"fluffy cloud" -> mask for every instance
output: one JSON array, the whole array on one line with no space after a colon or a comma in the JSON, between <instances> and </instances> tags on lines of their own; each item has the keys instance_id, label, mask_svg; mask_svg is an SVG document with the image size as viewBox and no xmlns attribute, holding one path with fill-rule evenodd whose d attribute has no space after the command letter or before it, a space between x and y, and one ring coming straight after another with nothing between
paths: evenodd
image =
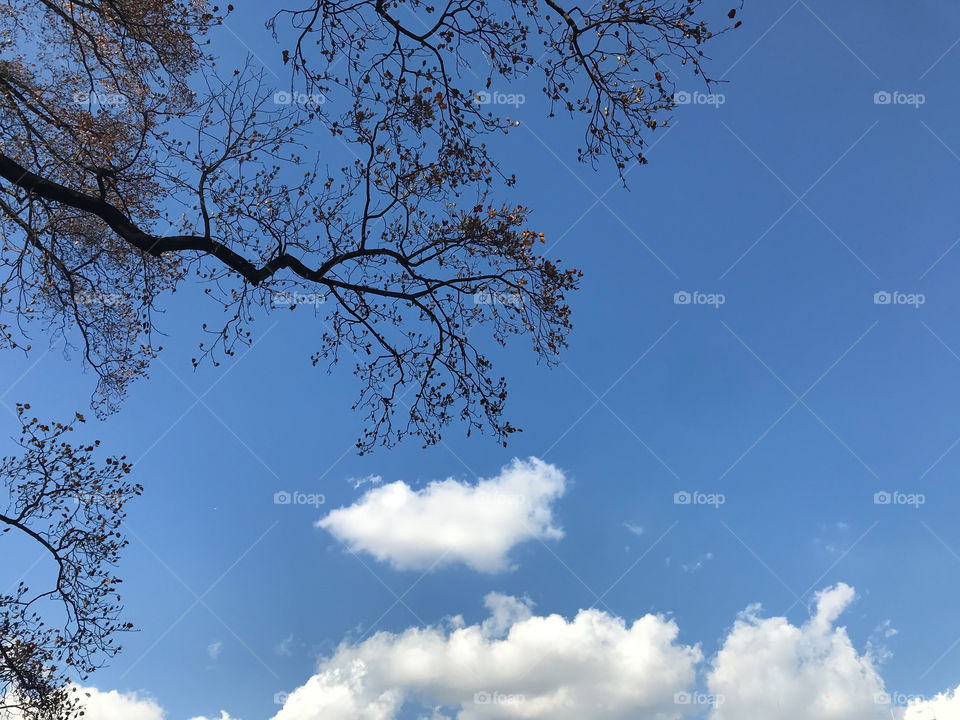
<instances>
[{"instance_id":1,"label":"fluffy cloud","mask_svg":"<svg viewBox=\"0 0 960 720\"><path fill-rule=\"evenodd\" d=\"M357 644L344 643L318 666L316 674L291 694L273 720L394 720L402 713L419 707L421 720L580 720L679 720L693 716L719 720L762 718L797 720L960 720L960 688L928 699L887 696L870 645L859 654L838 620L854 599L854 589L842 583L817 593L815 615L798 627L782 617L762 618L758 606L751 606L739 616L715 657L705 661L699 646L679 644L677 624L659 615L646 615L631 623L597 610L580 610L573 619L533 613L530 601L496 593L486 596L487 618L469 626L458 615L439 625L396 633L381 632ZM153 700L135 693L102 692L93 688L77 688L88 694L85 716L94 720L166 720L163 710ZM705 671L708 694L693 693L698 670ZM886 622L880 626L887 638L894 633ZM216 720L233 720L225 711ZM700 703L716 699L712 709ZM215 720L199 716L191 720Z\"/></svg>"},{"instance_id":2,"label":"fluffy cloud","mask_svg":"<svg viewBox=\"0 0 960 720\"><path fill-rule=\"evenodd\" d=\"M469 627L457 616L442 627L412 628L400 634L382 632L357 645L343 643L307 683L292 693L274 720L394 720L405 706L422 708L422 720L574 719L587 717L598 720L675 720L708 712L710 720L769 718L784 720L960 720L960 690L900 707L892 707L870 649L859 654L838 619L856 597L852 588L842 583L817 593L815 614L798 627L782 617L762 618L756 605L740 614L715 657L705 661L699 647L679 644L674 621L648 614L631 624L598 610L582 610L570 621L556 615L536 616L527 601L494 593L487 596L488 619ZM707 693L693 693L698 668L706 671Z\"/></svg>"},{"instance_id":3,"label":"fluffy cloud","mask_svg":"<svg viewBox=\"0 0 960 720\"><path fill-rule=\"evenodd\" d=\"M960 717L960 686L952 691L940 694L929 700L912 700L902 714L903 720L954 720Z\"/></svg>"},{"instance_id":4,"label":"fluffy cloud","mask_svg":"<svg viewBox=\"0 0 960 720\"><path fill-rule=\"evenodd\" d=\"M382 632L357 645L343 644L305 685L291 693L275 720L391 720L406 702L432 709L433 719L484 720L515 718L562 720L623 720L640 717L650 720L675 720L686 708L675 703L675 693L693 687L696 665L702 658L699 648L677 644L677 625L659 616L647 615L630 624L598 610L582 610L570 621L557 615L535 616L526 601L493 593L485 599L490 616L480 624L467 626L457 617L445 627L413 628L399 634Z\"/></svg>"},{"instance_id":5,"label":"fluffy cloud","mask_svg":"<svg viewBox=\"0 0 960 720\"><path fill-rule=\"evenodd\" d=\"M84 717L97 720L164 720L165 716L163 709L152 699L141 695L135 692L127 693L120 693L115 690L109 691L101 691L96 688L77 686L74 690L78 699L82 703L85 713Z\"/></svg>"},{"instance_id":6,"label":"fluffy cloud","mask_svg":"<svg viewBox=\"0 0 960 720\"><path fill-rule=\"evenodd\" d=\"M760 619L757 607L749 608L739 617L715 659L708 677L710 693L724 697L724 702L714 708L710 720L740 720L747 717L770 718L781 720L880 720L890 718L890 708L882 703L884 687L870 655L857 653L844 628L835 626L837 619L854 599L854 590L843 583L818 593L815 615L802 626L796 627L781 617Z\"/></svg>"},{"instance_id":7,"label":"fluffy cloud","mask_svg":"<svg viewBox=\"0 0 960 720\"><path fill-rule=\"evenodd\" d=\"M565 479L559 468L535 458L525 461L516 459L495 477L471 485L451 479L436 481L417 491L401 481L370 489L355 504L332 511L316 524L337 536L355 552L366 552L398 569L424 570L460 562L481 572L499 572L510 568L508 554L517 544L533 539L549 540L562 538L562 531L554 525L551 504L564 493Z\"/></svg>"},{"instance_id":8,"label":"fluffy cloud","mask_svg":"<svg viewBox=\"0 0 960 720\"><path fill-rule=\"evenodd\" d=\"M74 691L84 710L84 718L91 720L166 720L167 716L162 707L153 699L136 692L122 693L115 690L103 691L93 687L74 686ZM238 720L222 710L218 718L195 717L190 720Z\"/></svg>"},{"instance_id":9,"label":"fluffy cloud","mask_svg":"<svg viewBox=\"0 0 960 720\"><path fill-rule=\"evenodd\" d=\"M166 720L167 716L163 708L153 699L137 692L121 693L115 690L103 691L93 687L73 686L74 698L82 705L85 719L94 720ZM190 720L238 720L222 710L218 718L195 717ZM6 715L0 710L0 720L22 720L20 713L10 713Z\"/></svg>"}]
</instances>

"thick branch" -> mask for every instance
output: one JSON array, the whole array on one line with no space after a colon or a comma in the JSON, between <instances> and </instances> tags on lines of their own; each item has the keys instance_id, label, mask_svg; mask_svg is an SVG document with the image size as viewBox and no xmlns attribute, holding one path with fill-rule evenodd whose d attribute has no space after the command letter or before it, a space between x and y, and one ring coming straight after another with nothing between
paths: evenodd
<instances>
[{"instance_id":1,"label":"thick branch","mask_svg":"<svg viewBox=\"0 0 960 720\"><path fill-rule=\"evenodd\" d=\"M30 171L8 156L0 155L0 176L33 195L89 213L101 219L120 237L142 251L156 257L165 252L197 251L215 257L256 287L282 269L289 269L303 279L345 289L408 300L415 299L429 293L429 289L413 293L400 292L343 282L325 276L333 267L346 261L363 257L388 256L409 269L409 260L399 253L389 249L361 249L336 255L316 269L311 269L297 258L285 253L276 257L259 267L222 243L207 236L191 235L160 237L145 232L114 206L103 200L46 179Z\"/></svg>"}]
</instances>

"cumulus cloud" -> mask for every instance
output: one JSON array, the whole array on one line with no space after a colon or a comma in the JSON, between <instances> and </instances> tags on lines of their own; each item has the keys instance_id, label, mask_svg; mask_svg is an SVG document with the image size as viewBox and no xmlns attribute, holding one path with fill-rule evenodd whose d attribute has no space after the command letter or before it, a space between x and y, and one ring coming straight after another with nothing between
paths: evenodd
<instances>
[{"instance_id":1,"label":"cumulus cloud","mask_svg":"<svg viewBox=\"0 0 960 720\"><path fill-rule=\"evenodd\" d=\"M928 700L914 699L910 700L901 717L905 720L949 720L960 718L960 686L954 690L940 694Z\"/></svg>"},{"instance_id":2,"label":"cumulus cloud","mask_svg":"<svg viewBox=\"0 0 960 720\"><path fill-rule=\"evenodd\" d=\"M423 489L414 490L402 480L370 489L353 505L333 510L316 524L337 536L354 552L364 552L401 570L424 570L461 562L478 571L492 573L510 569L509 552L518 544L532 539L551 540L562 538L562 532L554 523L551 505L565 490L565 476L557 467L534 458L524 461L516 459L495 477L470 484L451 479L432 482Z\"/></svg>"},{"instance_id":3,"label":"cumulus cloud","mask_svg":"<svg viewBox=\"0 0 960 720\"><path fill-rule=\"evenodd\" d=\"M315 676L291 694L274 720L391 720L407 702L428 710L434 720L491 720L503 718L525 718L529 720L624 720L641 717L650 720L673 720L682 717L685 706L675 704L675 694L693 686L696 665L702 658L701 649L676 643L678 630L673 621L649 614L630 624L599 610L582 610L570 621L558 615L537 616L528 601L494 593L485 598L489 616L482 623L466 626L458 616L442 627L413 628L399 634L381 632L357 645L343 644L333 655L321 663Z\"/></svg>"},{"instance_id":4,"label":"cumulus cloud","mask_svg":"<svg viewBox=\"0 0 960 720\"><path fill-rule=\"evenodd\" d=\"M631 623L597 610L582 610L572 619L535 613L529 600L493 593L486 597L487 618L475 625L466 625L460 616L449 619L443 626L411 628L401 633L382 632L358 644L345 643L321 663L307 683L293 692L274 720L394 720L403 712L418 710L422 720L495 720L509 718L572 720L586 717L598 720L679 720L693 715L718 720L769 718L785 720L903 720L960 719L960 689L929 699L904 700L887 696L872 650L857 651L839 620L855 599L854 589L842 583L817 593L814 615L798 626L781 617L762 618L759 606L752 606L740 614L715 657L705 660L699 646L679 643L676 623L659 615L647 615ZM707 693L695 693L698 670L705 672Z\"/></svg>"},{"instance_id":5,"label":"cumulus cloud","mask_svg":"<svg viewBox=\"0 0 960 720\"><path fill-rule=\"evenodd\" d=\"M121 693L115 690L107 691L102 691L92 687L75 686L74 691L75 697L83 706L85 712L84 717L99 720L164 720L166 714L156 701L137 692Z\"/></svg>"},{"instance_id":6,"label":"cumulus cloud","mask_svg":"<svg viewBox=\"0 0 960 720\"><path fill-rule=\"evenodd\" d=\"M104 691L97 688L74 685L71 689L73 700L81 706L86 720L169 720L165 711L154 699L139 692L122 693L115 690ZM0 710L0 720L25 720L20 712ZM201 716L193 717L189 720L240 720L221 710L220 715L214 719Z\"/></svg>"},{"instance_id":7,"label":"cumulus cloud","mask_svg":"<svg viewBox=\"0 0 960 720\"><path fill-rule=\"evenodd\" d=\"M869 653L858 654L844 628L834 624L854 599L854 589L842 583L818 593L815 614L799 628L782 617L760 619L758 606L751 607L741 614L714 661L708 676L708 686L712 694L723 697L724 702L715 706L710 720L741 720L748 717L773 718L780 720L889 720L891 708L883 703L884 685Z\"/></svg>"},{"instance_id":8,"label":"cumulus cloud","mask_svg":"<svg viewBox=\"0 0 960 720\"><path fill-rule=\"evenodd\" d=\"M928 699L886 693L870 644L859 654L839 620L855 599L854 589L842 583L817 593L814 616L798 627L782 617L762 618L759 606L751 606L740 614L715 657L705 660L699 646L678 643L678 627L672 619L649 614L631 622L599 610L581 610L570 620L555 614L538 616L530 600L492 592L485 599L487 618L470 626L458 615L436 626L409 628L401 633L381 632L359 643L345 642L319 665L316 672L304 685L290 693L274 720L394 720L415 711L420 720L581 720L681 720L695 716L718 720L766 719L803 720L960 720L960 687ZM140 694L77 688L88 695L85 716L94 720L166 720L157 702ZM707 693L696 693L698 670L705 673ZM190 720L236 720L223 710L217 719L198 715ZM895 632L886 621L877 628L887 638Z\"/></svg>"}]
</instances>

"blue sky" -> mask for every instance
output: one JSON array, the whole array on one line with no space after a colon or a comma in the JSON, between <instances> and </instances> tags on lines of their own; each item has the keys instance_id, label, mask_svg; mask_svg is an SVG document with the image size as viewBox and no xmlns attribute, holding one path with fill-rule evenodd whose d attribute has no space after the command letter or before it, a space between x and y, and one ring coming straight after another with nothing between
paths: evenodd
<instances>
[{"instance_id":1,"label":"blue sky","mask_svg":"<svg viewBox=\"0 0 960 720\"><path fill-rule=\"evenodd\" d=\"M679 643L702 648L696 686L705 691L710 663L748 605L800 627L816 612L815 593L843 582L857 591L839 620L857 652L893 653L875 666L889 692L932 696L960 685L960 525L956 521L960 467L960 216L960 97L960 7L944 2L831 3L818 0L748 2L739 15L744 25L711 47L715 102L685 104L651 138L650 165L630 169L625 190L610 167L578 166L569 123L547 121L534 84L501 90L527 93L516 130L499 143L520 177L514 197L534 207L533 224L546 234L548 254L584 270L582 288L573 298L575 328L562 366L548 371L518 342L493 357L511 382L510 417L524 430L505 448L453 425L440 445L424 449L415 441L361 458L351 449L361 426L348 410L357 390L347 367L328 376L309 364L319 327L306 312L273 314L258 321L256 344L219 368L190 366L201 323L218 311L191 289L170 298L161 325L168 334L150 380L134 386L120 413L85 430L132 459L145 496L129 506L129 545L121 567L127 614L140 630L124 639L124 652L90 681L99 688L152 695L172 720L225 711L244 720L274 716L274 695L301 687L343 641L355 646L376 631L399 633L459 615L470 626L489 616L482 599L491 592L530 600L534 614L571 617L591 605L629 622L651 612L676 621ZM349 481L372 476L418 488L449 478L468 484L496 476L513 458L537 457L563 471L565 492L549 504L560 538L532 538L515 544L507 570L481 573L463 562L424 571L398 568L365 552L351 552L316 521L378 486ZM29 356L3 355L4 403L28 401L46 418L83 408L95 383L78 362L38 341ZM281 75L283 69L258 9L240 9L213 41L226 55L242 57L249 49ZM26 551L4 561L4 577L43 573ZM279 490L323 494L321 506L274 504ZM723 495L722 506L676 504L678 491ZM922 506L874 503L882 491L923 495ZM923 95L922 105L876 103L878 92ZM722 296L722 304L676 304L682 292ZM706 88L683 74L676 88L702 94Z\"/></svg>"}]
</instances>

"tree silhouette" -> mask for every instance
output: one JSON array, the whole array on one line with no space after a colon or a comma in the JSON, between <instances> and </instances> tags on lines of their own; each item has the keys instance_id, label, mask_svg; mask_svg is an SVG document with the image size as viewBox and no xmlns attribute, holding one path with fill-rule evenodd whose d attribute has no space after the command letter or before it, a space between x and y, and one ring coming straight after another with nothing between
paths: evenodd
<instances>
[{"instance_id":1,"label":"tree silhouette","mask_svg":"<svg viewBox=\"0 0 960 720\"><path fill-rule=\"evenodd\" d=\"M160 0L9 0L0 7L0 261L7 271L0 281L0 339L9 347L29 348L31 326L40 323L55 339L77 347L99 378L94 406L101 412L113 411L131 381L145 375L157 351L157 303L188 281L198 283L225 312L222 321L208 323L195 363L236 353L263 312L312 303L319 318L303 321L316 338L315 366L350 361L361 385L355 408L365 417L360 451L413 434L433 443L452 419L504 439L515 429L504 416L506 384L481 350L481 337L502 344L520 335L547 364L556 361L572 325L567 295L577 287L580 273L542 255L544 236L529 225L530 208L505 200L516 180L485 141L518 125L483 99L516 81L542 74L545 113L568 113L586 123L578 158L591 165L608 156L622 174L631 162L644 162L645 140L673 106L670 59L701 75L702 47L713 35L698 15L706 0L659 0L594 4L590 10L548 2L453 0L434 7L416 0L320 1L280 11L268 22L290 74L290 91L278 93L248 64L221 75L205 43L226 12L199 2ZM324 142L353 158L330 171L317 149Z\"/></svg>"},{"instance_id":2,"label":"tree silhouette","mask_svg":"<svg viewBox=\"0 0 960 720\"><path fill-rule=\"evenodd\" d=\"M70 680L82 678L119 650L113 636L132 627L119 619L120 601L113 569L126 542L120 531L124 516L123 505L142 488L124 480L131 468L124 458L109 457L99 465L93 459L100 442L76 445L68 441L75 423L42 423L28 414L29 405L16 406L22 430L18 442L21 454L0 459L0 545L9 546L12 534L37 547L54 577L45 589L33 589L21 580L15 588L0 594L0 716L28 720L66 720L80 711ZM79 413L74 422L85 421ZM7 557L9 550L0 550Z\"/></svg>"}]
</instances>

